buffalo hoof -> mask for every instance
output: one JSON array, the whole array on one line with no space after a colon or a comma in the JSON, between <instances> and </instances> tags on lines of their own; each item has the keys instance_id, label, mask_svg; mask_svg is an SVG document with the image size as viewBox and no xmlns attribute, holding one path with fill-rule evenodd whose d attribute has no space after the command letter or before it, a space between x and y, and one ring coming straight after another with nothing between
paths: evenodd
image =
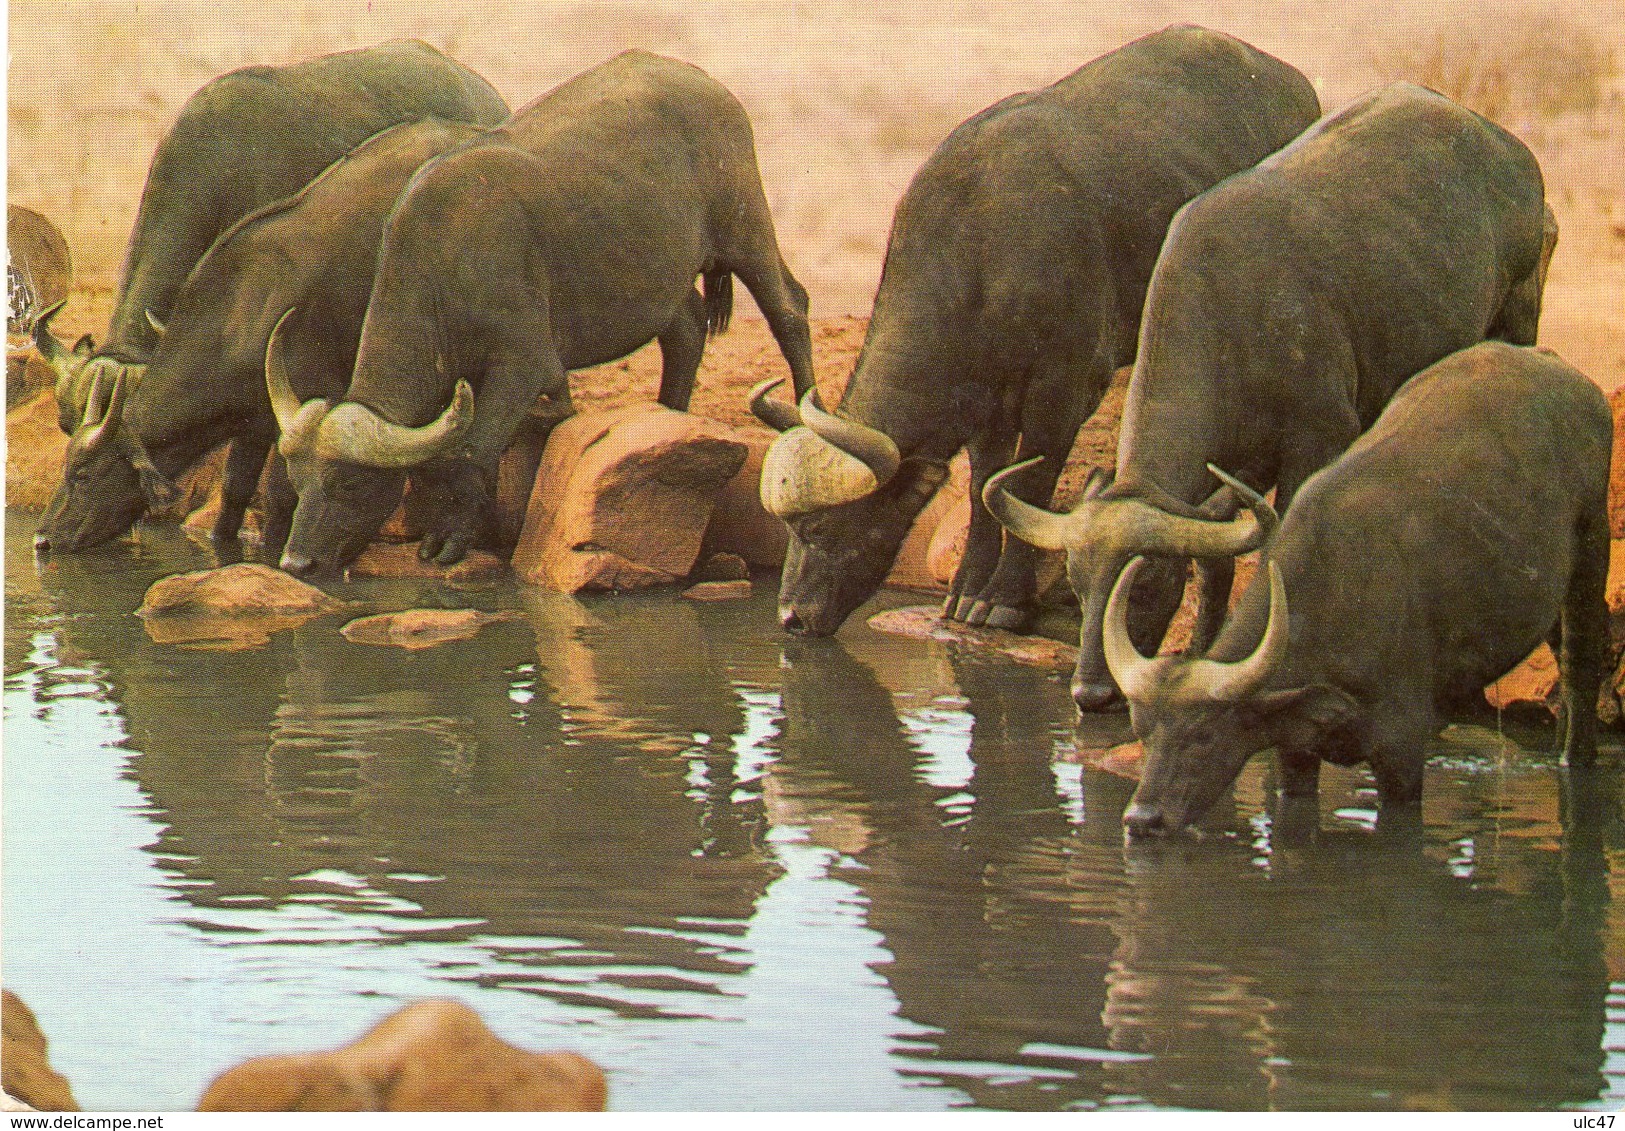
<instances>
[{"instance_id":1,"label":"buffalo hoof","mask_svg":"<svg viewBox=\"0 0 1625 1131\"><path fill-rule=\"evenodd\" d=\"M420 543L419 552L420 559L426 562L431 561L440 566L451 566L461 561L466 555L471 541L468 535L460 533L453 533L441 538L426 535Z\"/></svg>"},{"instance_id":2,"label":"buffalo hoof","mask_svg":"<svg viewBox=\"0 0 1625 1131\"><path fill-rule=\"evenodd\" d=\"M1166 836L1169 831L1162 812L1156 807L1134 802L1125 810L1122 819L1126 835L1131 839Z\"/></svg>"},{"instance_id":3,"label":"buffalo hoof","mask_svg":"<svg viewBox=\"0 0 1625 1131\"><path fill-rule=\"evenodd\" d=\"M1007 605L993 605L986 615L985 624L988 628L1020 633L1025 631L1030 625L1032 617L1029 610Z\"/></svg>"}]
</instances>

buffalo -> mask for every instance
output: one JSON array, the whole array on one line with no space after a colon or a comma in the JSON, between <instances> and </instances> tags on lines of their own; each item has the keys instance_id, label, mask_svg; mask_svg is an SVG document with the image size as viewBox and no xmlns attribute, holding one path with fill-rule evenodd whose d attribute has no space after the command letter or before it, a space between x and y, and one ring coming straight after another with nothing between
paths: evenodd
<instances>
[{"instance_id":1,"label":"buffalo","mask_svg":"<svg viewBox=\"0 0 1625 1131\"><path fill-rule=\"evenodd\" d=\"M663 361L659 400L669 408L686 409L707 336L727 326L735 274L746 284L779 342L798 390L813 387L807 296L781 259L744 108L724 87L695 67L641 51L629 51L583 73L514 115L502 128L420 169L389 218L351 383L341 403L295 397L279 349L268 353L266 379L282 430L281 444L299 499L281 566L298 575L332 573L358 554L398 502L406 468L427 482L428 516L420 554L444 565L459 560L486 528L498 459L540 393L569 407L568 370L605 363L658 338Z\"/></svg>"},{"instance_id":2,"label":"buffalo","mask_svg":"<svg viewBox=\"0 0 1625 1131\"><path fill-rule=\"evenodd\" d=\"M293 196L245 217L213 245L177 294L170 323L139 379L101 375L84 420L69 439L63 479L36 533L36 546L73 552L124 534L147 508L163 505L178 493L172 479L224 441L232 442L213 539L222 550L237 533L278 430L262 378L267 342L282 311L296 304L302 313L288 322L286 348L297 359L305 396L339 397L345 390L359 341L385 218L412 174L425 161L480 134L481 127L432 119L391 128L370 139ZM294 503L285 475L274 465L261 547L274 561L285 539Z\"/></svg>"},{"instance_id":3,"label":"buffalo","mask_svg":"<svg viewBox=\"0 0 1625 1131\"><path fill-rule=\"evenodd\" d=\"M1449 710L1474 698L1544 641L1553 643L1562 671L1564 760L1581 768L1595 761L1598 696L1607 631L1604 595L1609 559L1607 504L1612 430L1610 407L1592 382L1547 351L1487 341L1441 360L1400 388L1376 423L1338 459L1306 481L1269 543L1264 564L1206 655L1142 657L1127 627L1127 597L1143 558L1134 559L1113 586L1105 614L1104 650L1146 752L1141 782L1123 818L1130 835L1167 834L1199 819L1258 751L1275 747L1287 796L1313 795L1321 762L1370 764L1384 811L1420 802L1425 746Z\"/></svg>"},{"instance_id":4,"label":"buffalo","mask_svg":"<svg viewBox=\"0 0 1625 1131\"><path fill-rule=\"evenodd\" d=\"M136 380L153 353L185 280L216 239L246 214L292 195L333 162L382 129L426 117L496 126L509 115L505 102L481 77L422 42L409 39L328 55L281 67L251 66L217 77L192 95L154 154L128 248L106 337L99 349L85 336L71 350L53 336L45 316L34 327L35 345L57 376L56 391L62 430L71 433L81 425L94 387L101 406L113 379Z\"/></svg>"},{"instance_id":5,"label":"buffalo","mask_svg":"<svg viewBox=\"0 0 1625 1131\"><path fill-rule=\"evenodd\" d=\"M1046 503L1081 424L1096 410L1116 368L1133 360L1146 285L1170 220L1186 201L1284 145L1317 118L1320 108L1311 84L1292 67L1224 34L1177 25L1127 44L1044 89L1010 96L959 125L920 169L899 204L865 342L839 407L831 414L798 389L799 409L755 391L751 407L761 419L782 431L764 463L763 505L786 521L792 534L780 592L780 623L793 635L829 635L882 584L914 519L944 481L948 459L968 448L975 502L965 551L943 611L946 617L1016 629L1029 621L1035 600L1034 550L1003 533L978 498L984 481L1013 457L1044 456L1016 488L1023 499Z\"/></svg>"},{"instance_id":6,"label":"buffalo","mask_svg":"<svg viewBox=\"0 0 1625 1131\"><path fill-rule=\"evenodd\" d=\"M1409 377L1449 354L1490 337L1526 346L1535 342L1545 270L1556 236L1538 163L1525 146L1499 126L1424 88L1401 82L1372 92L1322 120L1280 152L1193 200L1173 221L1148 290L1139 350L1127 393L1113 482L1097 476L1085 498L1065 517L1034 507L989 482L984 500L1009 531L1038 547L1067 550L1069 576L1083 609L1074 697L1081 711L1103 709L1118 700L1101 647L1100 625L1107 592L1130 556L1154 555L1135 595L1131 628L1140 647L1155 648L1180 600L1188 558L1204 557L1202 605L1193 647L1205 648L1221 624L1233 576L1233 557L1249 545L1215 545L1203 524L1207 464L1218 464L1258 491L1273 487L1282 512L1305 480L1347 448Z\"/></svg>"}]
</instances>

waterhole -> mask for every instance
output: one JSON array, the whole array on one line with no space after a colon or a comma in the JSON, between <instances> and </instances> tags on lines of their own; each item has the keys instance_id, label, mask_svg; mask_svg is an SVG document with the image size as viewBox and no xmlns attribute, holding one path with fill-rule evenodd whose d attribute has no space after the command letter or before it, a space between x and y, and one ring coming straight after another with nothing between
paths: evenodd
<instances>
[{"instance_id":1,"label":"waterhole","mask_svg":"<svg viewBox=\"0 0 1625 1131\"><path fill-rule=\"evenodd\" d=\"M1119 818L1133 784L1080 763L1065 675L868 630L864 614L920 598L887 593L829 642L789 642L776 628L770 580L749 601L693 603L672 592L575 599L509 585L462 590L377 582L333 587L376 611L433 605L523 612L466 640L416 652L351 644L338 631L352 613L316 619L240 652L156 644L132 612L157 577L212 563L182 536L149 530L104 552L34 561L28 515L6 514L4 762L4 979L38 1014L60 1069L86 1109L189 1109L213 1075L248 1056L336 1047L406 1000L437 995L466 1001L512 1044L582 1051L607 1069L613 1109L1522 1109L1618 1107L1625 1099L1625 846L1615 768L1579 798L1555 762L1551 732L1455 728L1432 747L1422 830L1385 836L1365 772L1327 768L1317 817L1288 831L1265 800L1268 765L1256 759L1203 837L1125 848ZM1085 746L1128 739L1122 717L1090 724Z\"/></svg>"}]
</instances>

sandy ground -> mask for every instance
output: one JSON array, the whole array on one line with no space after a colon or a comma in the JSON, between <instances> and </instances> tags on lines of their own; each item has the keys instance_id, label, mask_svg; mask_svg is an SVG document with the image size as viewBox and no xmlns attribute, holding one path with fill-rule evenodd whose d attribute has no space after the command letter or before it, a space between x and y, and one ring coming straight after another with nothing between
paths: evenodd
<instances>
[{"instance_id":1,"label":"sandy ground","mask_svg":"<svg viewBox=\"0 0 1625 1131\"><path fill-rule=\"evenodd\" d=\"M1295 64L1314 80L1328 109L1392 77L1421 78L1493 115L1524 138L1541 158L1563 234L1552 268L1542 339L1610 390L1625 382L1625 3L1438 0L1428 4L1363 0L1297 5L1287 14L1267 0L1153 0L1128 7L1097 0L1045 0L993 5L966 0L690 2L675 0L501 0L472 5L436 0L337 0L239 3L234 0L11 0L8 90L8 199L51 215L68 237L81 282L95 288L114 284L152 150L187 97L212 76L247 63L279 63L404 35L423 38L483 73L515 107L622 48L640 46L684 58L708 70L737 93L755 121L761 165L787 260L811 293L816 318L866 313L880 271L892 210L913 172L956 122L1010 92L1043 85L1134 36L1180 20L1196 22L1235 34ZM64 330L102 332L106 318L94 290L78 293L60 322Z\"/></svg>"}]
</instances>

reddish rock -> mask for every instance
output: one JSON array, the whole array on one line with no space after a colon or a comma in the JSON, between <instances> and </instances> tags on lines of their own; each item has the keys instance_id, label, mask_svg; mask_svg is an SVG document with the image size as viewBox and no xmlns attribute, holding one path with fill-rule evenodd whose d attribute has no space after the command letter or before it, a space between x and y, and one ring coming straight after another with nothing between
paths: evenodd
<instances>
[{"instance_id":1,"label":"reddish rock","mask_svg":"<svg viewBox=\"0 0 1625 1131\"><path fill-rule=\"evenodd\" d=\"M18 996L9 990L0 991L0 1069L4 1095L38 1111L80 1111L68 1082L50 1065L48 1054L48 1042L31 1010ZM7 1104L7 1110L16 1110Z\"/></svg>"},{"instance_id":2,"label":"reddish rock","mask_svg":"<svg viewBox=\"0 0 1625 1131\"><path fill-rule=\"evenodd\" d=\"M1555 716L1559 692L1559 669L1555 658L1548 645L1542 644L1518 666L1485 689L1485 697L1491 707L1499 711L1529 712L1540 718Z\"/></svg>"},{"instance_id":3,"label":"reddish rock","mask_svg":"<svg viewBox=\"0 0 1625 1131\"><path fill-rule=\"evenodd\" d=\"M694 572L693 580L702 582L750 581L750 568L744 558L736 554L724 552L709 555Z\"/></svg>"},{"instance_id":4,"label":"reddish rock","mask_svg":"<svg viewBox=\"0 0 1625 1131\"><path fill-rule=\"evenodd\" d=\"M745 580L712 581L699 583L685 590L682 595L686 599L698 601L717 601L747 598L753 593L752 582Z\"/></svg>"},{"instance_id":5,"label":"reddish rock","mask_svg":"<svg viewBox=\"0 0 1625 1131\"><path fill-rule=\"evenodd\" d=\"M271 612L320 614L344 608L345 603L279 570L257 563L238 563L215 569L195 571L162 578L149 587L138 615L148 617L186 612L209 612L229 614Z\"/></svg>"},{"instance_id":6,"label":"reddish rock","mask_svg":"<svg viewBox=\"0 0 1625 1131\"><path fill-rule=\"evenodd\" d=\"M68 438L60 430L55 399L50 389L45 389L15 409L8 412L6 419L6 505L43 512L61 481Z\"/></svg>"},{"instance_id":7,"label":"reddish rock","mask_svg":"<svg viewBox=\"0 0 1625 1131\"><path fill-rule=\"evenodd\" d=\"M381 646L395 646L413 651L449 642L470 639L488 624L521 619L523 615L515 609L489 613L476 610L414 609L362 617L348 623L341 628L341 635L353 643Z\"/></svg>"},{"instance_id":8,"label":"reddish rock","mask_svg":"<svg viewBox=\"0 0 1625 1131\"><path fill-rule=\"evenodd\" d=\"M942 619L936 606L910 606L878 613L868 620L869 627L877 631L959 644L999 654L1018 663L1070 672L1076 664L1076 646L1040 637L1028 637L1002 630L971 626Z\"/></svg>"},{"instance_id":9,"label":"reddish rock","mask_svg":"<svg viewBox=\"0 0 1625 1131\"><path fill-rule=\"evenodd\" d=\"M734 434L748 446L747 457L739 472L726 483L717 496L711 519L703 538L703 552L707 554L729 553L740 557L752 567L776 570L782 566L788 542L788 531L783 521L767 512L761 503L759 490L762 460L774 437L771 433L739 430Z\"/></svg>"},{"instance_id":10,"label":"reddish rock","mask_svg":"<svg viewBox=\"0 0 1625 1131\"><path fill-rule=\"evenodd\" d=\"M350 1045L323 1053L260 1057L220 1074L208 1087L198 1103L199 1111L601 1111L607 1101L607 1087L602 1069L586 1058L571 1052L533 1053L508 1044L491 1032L472 1008L452 1000L415 1001L388 1017Z\"/></svg>"},{"instance_id":11,"label":"reddish rock","mask_svg":"<svg viewBox=\"0 0 1625 1131\"><path fill-rule=\"evenodd\" d=\"M147 634L157 643L217 649L236 650L264 645L272 634L299 625L312 618L347 608L348 604L271 567L255 563L242 563L162 578L150 587L137 614L142 617Z\"/></svg>"},{"instance_id":12,"label":"reddish rock","mask_svg":"<svg viewBox=\"0 0 1625 1131\"><path fill-rule=\"evenodd\" d=\"M744 464L748 447L731 428L645 402L605 412L580 414L560 424L548 440L513 561L514 571L526 582L565 592L587 589L627 589L674 582L692 571L719 492Z\"/></svg>"},{"instance_id":13,"label":"reddish rock","mask_svg":"<svg viewBox=\"0 0 1625 1131\"><path fill-rule=\"evenodd\" d=\"M377 542L370 545L348 568L348 575L353 578L384 578L444 581L453 584L471 584L496 580L508 575L509 567L502 559L486 551L470 550L463 560L451 566L442 566L419 559L417 543L401 544Z\"/></svg>"}]
</instances>

